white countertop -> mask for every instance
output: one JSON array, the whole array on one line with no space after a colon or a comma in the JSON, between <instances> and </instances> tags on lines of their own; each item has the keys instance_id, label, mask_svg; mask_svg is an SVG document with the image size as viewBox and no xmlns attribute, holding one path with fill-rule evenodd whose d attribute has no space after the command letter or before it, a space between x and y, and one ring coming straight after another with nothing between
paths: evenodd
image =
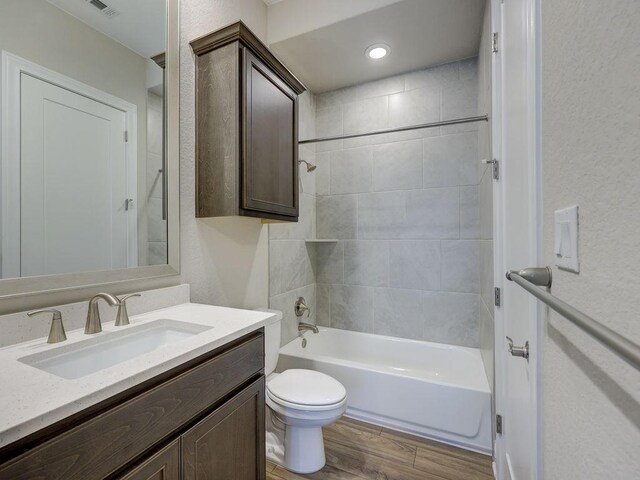
<instances>
[{"instance_id":1,"label":"white countertop","mask_svg":"<svg viewBox=\"0 0 640 480\"><path fill-rule=\"evenodd\" d=\"M116 327L112 324L103 324L103 333L89 336L78 330L67 333L68 340L57 344L47 344L44 338L0 348L0 448L149 379L279 319L275 312L244 310L189 303L179 305L131 317L131 326ZM198 334L109 367L78 379L64 379L19 361L22 357L76 344L90 338L96 338L108 332L121 332L130 327L160 319L167 319L214 327Z\"/></svg>"}]
</instances>

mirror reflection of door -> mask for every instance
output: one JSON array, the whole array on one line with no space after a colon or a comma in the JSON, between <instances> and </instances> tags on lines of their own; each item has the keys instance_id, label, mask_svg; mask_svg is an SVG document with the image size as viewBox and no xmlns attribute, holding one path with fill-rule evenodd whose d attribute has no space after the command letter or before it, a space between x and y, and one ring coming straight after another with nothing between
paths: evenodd
<instances>
[{"instance_id":1,"label":"mirror reflection of door","mask_svg":"<svg viewBox=\"0 0 640 480\"><path fill-rule=\"evenodd\" d=\"M127 178L125 139L126 113L99 101L22 73L21 82L21 201L20 276L26 276L115 269L137 265L136 240L127 237L136 235L135 229L128 229L128 216L136 215L127 199L132 197L126 188L136 184L135 172Z\"/></svg>"},{"instance_id":2,"label":"mirror reflection of door","mask_svg":"<svg viewBox=\"0 0 640 480\"><path fill-rule=\"evenodd\" d=\"M164 156L164 54L166 50L167 0L106 0L100 3L81 0L0 0L0 94L2 106L0 124L0 280L44 275L116 270L132 267L167 264L168 245Z\"/></svg>"}]
</instances>

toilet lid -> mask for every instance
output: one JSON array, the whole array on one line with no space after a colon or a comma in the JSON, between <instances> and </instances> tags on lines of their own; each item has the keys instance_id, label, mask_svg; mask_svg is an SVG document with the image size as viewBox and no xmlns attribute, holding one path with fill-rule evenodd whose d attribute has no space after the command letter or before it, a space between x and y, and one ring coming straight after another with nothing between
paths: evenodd
<instances>
[{"instance_id":1,"label":"toilet lid","mask_svg":"<svg viewBox=\"0 0 640 480\"><path fill-rule=\"evenodd\" d=\"M340 403L346 398L346 391L343 385L328 375L315 371L300 369L290 369L280 374L275 378L267 383L267 389L271 395L293 404L314 406L329 405Z\"/></svg>"}]
</instances>

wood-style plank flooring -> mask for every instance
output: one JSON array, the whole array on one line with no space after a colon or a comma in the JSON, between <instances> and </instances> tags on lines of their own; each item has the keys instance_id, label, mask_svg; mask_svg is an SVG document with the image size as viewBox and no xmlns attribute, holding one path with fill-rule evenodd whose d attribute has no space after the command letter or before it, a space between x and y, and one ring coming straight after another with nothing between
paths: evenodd
<instances>
[{"instance_id":1,"label":"wood-style plank flooring","mask_svg":"<svg viewBox=\"0 0 640 480\"><path fill-rule=\"evenodd\" d=\"M360 480L364 479L387 480L493 480L493 475L490 457L373 425L345 418L323 430L327 463L321 471L310 475L303 475L292 473L281 467L267 463L267 480L298 480L302 479L325 480Z\"/></svg>"}]
</instances>

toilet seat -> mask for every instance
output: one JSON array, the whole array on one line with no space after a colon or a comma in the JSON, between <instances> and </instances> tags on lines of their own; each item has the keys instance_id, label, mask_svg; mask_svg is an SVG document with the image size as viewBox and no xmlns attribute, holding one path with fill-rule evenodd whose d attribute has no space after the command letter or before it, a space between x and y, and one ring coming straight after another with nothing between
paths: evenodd
<instances>
[{"instance_id":1,"label":"toilet seat","mask_svg":"<svg viewBox=\"0 0 640 480\"><path fill-rule=\"evenodd\" d=\"M331 410L346 404L346 391L343 385L331 377L319 372L302 369L289 369L268 381L266 391L268 397L274 402L282 406L297 410L317 411Z\"/></svg>"}]
</instances>

